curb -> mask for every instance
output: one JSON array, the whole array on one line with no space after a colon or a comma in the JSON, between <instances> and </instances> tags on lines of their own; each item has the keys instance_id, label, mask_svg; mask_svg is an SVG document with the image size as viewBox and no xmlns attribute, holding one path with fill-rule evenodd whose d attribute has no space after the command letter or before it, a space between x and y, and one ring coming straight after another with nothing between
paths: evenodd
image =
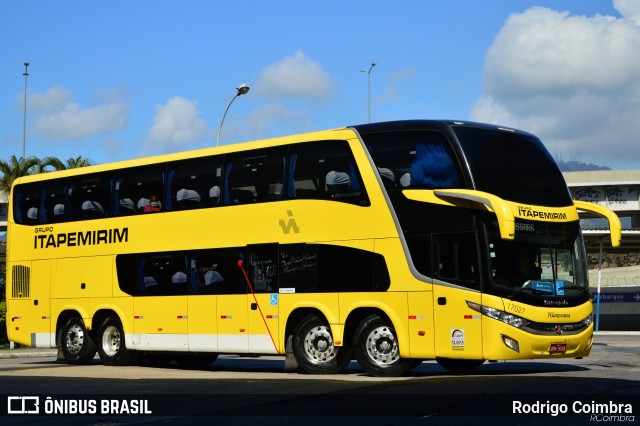
<instances>
[{"instance_id":1,"label":"curb","mask_svg":"<svg viewBox=\"0 0 640 426\"><path fill-rule=\"evenodd\" d=\"M57 358L57 349L12 349L0 350L0 359L25 358L46 357L50 357Z\"/></svg>"}]
</instances>

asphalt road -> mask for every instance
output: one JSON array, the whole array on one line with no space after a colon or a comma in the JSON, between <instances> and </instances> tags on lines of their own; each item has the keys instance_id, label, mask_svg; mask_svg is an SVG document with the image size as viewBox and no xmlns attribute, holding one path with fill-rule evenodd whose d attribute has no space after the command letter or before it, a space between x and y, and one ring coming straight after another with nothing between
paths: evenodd
<instances>
[{"instance_id":1,"label":"asphalt road","mask_svg":"<svg viewBox=\"0 0 640 426\"><path fill-rule=\"evenodd\" d=\"M91 425L166 423L171 425L194 424L237 425L241 424L264 425L278 424L333 425L451 424L463 422L477 425L507 422L514 425L584 424L640 421L640 333L612 334L599 332L591 356L581 360L571 359L487 363L469 375L454 375L439 367L435 362L427 361L403 378L377 378L369 376L353 363L340 375L316 376L283 371L284 360L273 357L245 358L224 355L206 369L185 370L173 365L161 368L148 365L125 367L107 367L97 362L88 366L72 366L57 362L53 357L33 357L7 358L7 351L0 354L0 424ZM33 410L34 399L17 397L38 397L38 410L48 415L22 414L6 414L24 408ZM603 406L618 413L592 413Z\"/></svg>"}]
</instances>

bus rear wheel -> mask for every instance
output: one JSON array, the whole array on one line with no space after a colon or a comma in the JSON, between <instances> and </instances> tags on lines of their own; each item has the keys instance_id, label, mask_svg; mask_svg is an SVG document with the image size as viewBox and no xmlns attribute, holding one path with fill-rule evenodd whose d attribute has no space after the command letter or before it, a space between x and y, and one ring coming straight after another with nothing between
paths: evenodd
<instances>
[{"instance_id":1,"label":"bus rear wheel","mask_svg":"<svg viewBox=\"0 0 640 426\"><path fill-rule=\"evenodd\" d=\"M468 372L477 368L481 366L484 362L484 360L457 359L443 358L437 357L436 361L440 366L452 372L457 373L463 373Z\"/></svg>"},{"instance_id":2,"label":"bus rear wheel","mask_svg":"<svg viewBox=\"0 0 640 426\"><path fill-rule=\"evenodd\" d=\"M82 319L78 317L72 317L67 320L61 331L61 344L60 348L65 360L72 364L87 364L93 359L96 353L96 347L94 342L86 328Z\"/></svg>"},{"instance_id":3,"label":"bus rear wheel","mask_svg":"<svg viewBox=\"0 0 640 426\"><path fill-rule=\"evenodd\" d=\"M339 347L335 346L329 325L317 315L311 315L304 318L294 332L293 341L293 351L296 359L301 369L307 373L316 374L335 374L341 372L349 362L351 357L349 348L346 346Z\"/></svg>"},{"instance_id":4,"label":"bus rear wheel","mask_svg":"<svg viewBox=\"0 0 640 426\"><path fill-rule=\"evenodd\" d=\"M102 361L105 365L116 366L136 363L139 358L138 352L127 349L125 342L125 336L121 322L116 316L107 316L98 329L98 352Z\"/></svg>"},{"instance_id":5,"label":"bus rear wheel","mask_svg":"<svg viewBox=\"0 0 640 426\"><path fill-rule=\"evenodd\" d=\"M402 375L415 366L415 360L409 359L401 358L399 348L397 336L395 331L388 321L377 315L371 315L363 320L356 331L355 336L355 355L358 362L363 369L370 374L375 376L392 377Z\"/></svg>"}]
</instances>

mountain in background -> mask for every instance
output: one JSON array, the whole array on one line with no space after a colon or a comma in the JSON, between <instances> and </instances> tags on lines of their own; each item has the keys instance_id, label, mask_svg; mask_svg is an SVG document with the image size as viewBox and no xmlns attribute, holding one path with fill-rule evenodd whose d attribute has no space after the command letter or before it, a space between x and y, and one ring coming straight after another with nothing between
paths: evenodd
<instances>
[{"instance_id":1,"label":"mountain in background","mask_svg":"<svg viewBox=\"0 0 640 426\"><path fill-rule=\"evenodd\" d=\"M601 166L594 164L589 163L585 163L581 161L571 160L573 161L566 161L558 160L557 163L559 167L562 172L586 171L607 170L611 170L611 168L606 166Z\"/></svg>"}]
</instances>

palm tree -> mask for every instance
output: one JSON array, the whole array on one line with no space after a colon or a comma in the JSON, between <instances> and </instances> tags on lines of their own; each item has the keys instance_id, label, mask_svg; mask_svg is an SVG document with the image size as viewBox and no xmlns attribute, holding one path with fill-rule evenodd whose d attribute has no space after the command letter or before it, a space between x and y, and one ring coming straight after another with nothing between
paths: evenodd
<instances>
[{"instance_id":1,"label":"palm tree","mask_svg":"<svg viewBox=\"0 0 640 426\"><path fill-rule=\"evenodd\" d=\"M66 168L68 169L84 167L90 166L95 164L96 163L92 160L88 158L84 158L81 156L79 156L75 158L69 158L66 163Z\"/></svg>"},{"instance_id":2,"label":"palm tree","mask_svg":"<svg viewBox=\"0 0 640 426\"><path fill-rule=\"evenodd\" d=\"M36 172L42 161L38 158L33 156L25 158L18 158L14 155L12 155L9 161L0 160L0 171L3 175L0 179L0 197L7 198L11 189L11 187L15 179L19 177L32 174Z\"/></svg>"},{"instance_id":3,"label":"palm tree","mask_svg":"<svg viewBox=\"0 0 640 426\"><path fill-rule=\"evenodd\" d=\"M49 171L46 167L51 167L54 171L65 170L66 168L65 164L57 157L44 157L41 161L38 172L43 173Z\"/></svg>"},{"instance_id":4,"label":"palm tree","mask_svg":"<svg viewBox=\"0 0 640 426\"><path fill-rule=\"evenodd\" d=\"M46 167L51 167L56 171L90 166L96 164L90 159L80 156L73 158L74 157L69 158L64 164L58 157L45 157L41 162L41 172L47 172Z\"/></svg>"},{"instance_id":5,"label":"palm tree","mask_svg":"<svg viewBox=\"0 0 640 426\"><path fill-rule=\"evenodd\" d=\"M0 171L3 175L0 179L0 200L5 200L8 196L14 180L19 177L31 174L44 173L49 171L48 166L56 171L82 167L89 166L95 163L91 160L81 156L69 158L64 164L58 157L46 157L41 160L37 157L17 158L14 154L8 162L0 159Z\"/></svg>"}]
</instances>

